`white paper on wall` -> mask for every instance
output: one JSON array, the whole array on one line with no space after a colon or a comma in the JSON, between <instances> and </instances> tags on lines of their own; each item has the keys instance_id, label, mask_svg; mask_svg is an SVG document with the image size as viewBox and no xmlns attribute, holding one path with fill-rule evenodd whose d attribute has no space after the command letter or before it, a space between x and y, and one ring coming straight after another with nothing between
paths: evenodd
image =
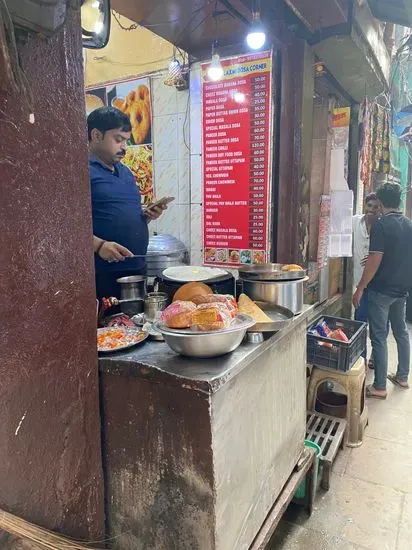
<instances>
[{"instance_id":1,"label":"white paper on wall","mask_svg":"<svg viewBox=\"0 0 412 550\"><path fill-rule=\"evenodd\" d=\"M318 247L317 264L319 270L328 266L328 250L329 246L330 224L331 202L331 197L328 195L322 195L320 205L319 229L318 238Z\"/></svg>"},{"instance_id":2,"label":"white paper on wall","mask_svg":"<svg viewBox=\"0 0 412 550\"><path fill-rule=\"evenodd\" d=\"M345 178L345 149L332 149L331 153L330 174L330 185L331 191L344 191L349 189L347 182Z\"/></svg>"},{"instance_id":3,"label":"white paper on wall","mask_svg":"<svg viewBox=\"0 0 412 550\"><path fill-rule=\"evenodd\" d=\"M345 191L332 191L331 198L330 232L329 239L329 257L335 258L340 257L352 257L352 229L353 207L353 193L350 189Z\"/></svg>"}]
</instances>

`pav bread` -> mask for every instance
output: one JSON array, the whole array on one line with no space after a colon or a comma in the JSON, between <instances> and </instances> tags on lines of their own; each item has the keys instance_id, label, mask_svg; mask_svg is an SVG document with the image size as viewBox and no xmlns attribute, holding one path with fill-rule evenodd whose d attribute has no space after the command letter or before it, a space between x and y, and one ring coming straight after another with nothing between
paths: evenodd
<instances>
[{"instance_id":1,"label":"pav bread","mask_svg":"<svg viewBox=\"0 0 412 550\"><path fill-rule=\"evenodd\" d=\"M196 305L221 303L225 305L231 313L232 318L235 318L238 314L238 308L237 303L235 299L232 295L208 294L209 295L197 296L193 297L192 300Z\"/></svg>"},{"instance_id":2,"label":"pav bread","mask_svg":"<svg viewBox=\"0 0 412 550\"><path fill-rule=\"evenodd\" d=\"M296 264L286 264L282 266L281 270L284 271L302 271L303 269L300 265Z\"/></svg>"},{"instance_id":3,"label":"pav bread","mask_svg":"<svg viewBox=\"0 0 412 550\"><path fill-rule=\"evenodd\" d=\"M205 284L201 282L191 282L183 285L177 290L173 298L173 302L178 301L192 301L194 297L205 296L205 295L214 294L211 288Z\"/></svg>"},{"instance_id":4,"label":"pav bread","mask_svg":"<svg viewBox=\"0 0 412 550\"><path fill-rule=\"evenodd\" d=\"M191 329L195 331L213 331L222 330L229 327L233 319L231 313L224 303L214 303L210 304L200 304L192 314L192 322Z\"/></svg>"},{"instance_id":5,"label":"pav bread","mask_svg":"<svg viewBox=\"0 0 412 550\"><path fill-rule=\"evenodd\" d=\"M182 329L189 328L192 324L192 317L193 313L196 309L196 305L192 302L188 301L178 301L173 303L164 310L161 315L160 319L167 327L175 329Z\"/></svg>"}]
</instances>

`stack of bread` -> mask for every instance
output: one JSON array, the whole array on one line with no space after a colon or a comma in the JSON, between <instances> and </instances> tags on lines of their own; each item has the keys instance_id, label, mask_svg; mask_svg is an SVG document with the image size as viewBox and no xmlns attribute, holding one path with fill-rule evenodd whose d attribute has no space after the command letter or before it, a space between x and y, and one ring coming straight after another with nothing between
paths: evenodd
<instances>
[{"instance_id":1,"label":"stack of bread","mask_svg":"<svg viewBox=\"0 0 412 550\"><path fill-rule=\"evenodd\" d=\"M223 295L206 294L204 295L192 296L191 300L178 300L174 302L162 312L161 321L168 327L174 329L190 329L194 331L215 331L222 330L229 327L238 313L238 309L237 304L233 296L227 295Z\"/></svg>"},{"instance_id":2,"label":"stack of bread","mask_svg":"<svg viewBox=\"0 0 412 550\"><path fill-rule=\"evenodd\" d=\"M213 294L212 289L203 283L194 282L183 285L176 293L172 304L162 312L161 321L167 327L173 329L190 329L194 331L216 331L228 328L239 313L247 315L259 323L271 323L272 319L247 296L243 293L239 298L239 304L232 295Z\"/></svg>"}]
</instances>

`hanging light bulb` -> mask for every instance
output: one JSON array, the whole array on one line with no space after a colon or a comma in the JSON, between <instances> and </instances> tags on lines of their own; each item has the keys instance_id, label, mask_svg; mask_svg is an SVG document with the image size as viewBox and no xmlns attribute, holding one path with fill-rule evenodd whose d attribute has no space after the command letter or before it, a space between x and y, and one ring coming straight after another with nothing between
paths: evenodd
<instances>
[{"instance_id":1,"label":"hanging light bulb","mask_svg":"<svg viewBox=\"0 0 412 550\"><path fill-rule=\"evenodd\" d=\"M175 57L169 64L168 68L169 72L169 76L174 79L182 76L182 68L180 62Z\"/></svg>"},{"instance_id":2,"label":"hanging light bulb","mask_svg":"<svg viewBox=\"0 0 412 550\"><path fill-rule=\"evenodd\" d=\"M219 54L216 53L212 55L212 60L207 70L207 73L210 80L214 81L218 81L222 79L224 75L224 71L221 63Z\"/></svg>"},{"instance_id":3,"label":"hanging light bulb","mask_svg":"<svg viewBox=\"0 0 412 550\"><path fill-rule=\"evenodd\" d=\"M99 34L103 31L104 27L104 23L102 20L98 20L95 24L94 28L94 32L95 34Z\"/></svg>"},{"instance_id":4,"label":"hanging light bulb","mask_svg":"<svg viewBox=\"0 0 412 550\"><path fill-rule=\"evenodd\" d=\"M235 91L233 95L233 98L236 103L244 103L246 99L246 97L244 93L237 91Z\"/></svg>"},{"instance_id":5,"label":"hanging light bulb","mask_svg":"<svg viewBox=\"0 0 412 550\"><path fill-rule=\"evenodd\" d=\"M222 79L224 75L224 71L221 62L220 55L214 51L218 44L218 38L219 34L218 29L218 18L217 6L218 2L216 0L215 9L213 15L215 26L215 38L212 44L212 60L207 70L207 74L208 78L212 81L218 81Z\"/></svg>"},{"instance_id":6,"label":"hanging light bulb","mask_svg":"<svg viewBox=\"0 0 412 550\"><path fill-rule=\"evenodd\" d=\"M264 28L261 22L260 15L260 11L253 11L253 20L249 31L247 35L246 40L248 45L251 49L256 50L261 49L264 45L266 41L266 36Z\"/></svg>"}]
</instances>

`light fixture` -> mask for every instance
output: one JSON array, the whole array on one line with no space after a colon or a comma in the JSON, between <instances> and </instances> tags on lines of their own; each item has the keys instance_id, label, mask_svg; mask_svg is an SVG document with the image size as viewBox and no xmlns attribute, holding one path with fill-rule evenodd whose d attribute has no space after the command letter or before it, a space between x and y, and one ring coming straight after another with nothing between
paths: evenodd
<instances>
[{"instance_id":1,"label":"light fixture","mask_svg":"<svg viewBox=\"0 0 412 550\"><path fill-rule=\"evenodd\" d=\"M111 16L111 0L80 0L83 48L98 49L104 48L107 44L110 36Z\"/></svg>"},{"instance_id":2,"label":"light fixture","mask_svg":"<svg viewBox=\"0 0 412 550\"><path fill-rule=\"evenodd\" d=\"M104 22L101 20L97 20L94 27L94 32L97 34L101 34L104 29Z\"/></svg>"},{"instance_id":3,"label":"light fixture","mask_svg":"<svg viewBox=\"0 0 412 550\"><path fill-rule=\"evenodd\" d=\"M236 103L244 103L246 98L245 94L241 92L237 91L235 91L233 95L233 98Z\"/></svg>"},{"instance_id":4,"label":"light fixture","mask_svg":"<svg viewBox=\"0 0 412 550\"><path fill-rule=\"evenodd\" d=\"M214 81L218 81L222 79L224 75L224 71L221 63L219 54L215 53L212 56L212 60L207 70L207 74L210 80Z\"/></svg>"},{"instance_id":5,"label":"light fixture","mask_svg":"<svg viewBox=\"0 0 412 550\"><path fill-rule=\"evenodd\" d=\"M249 47L254 50L258 50L262 48L266 41L266 34L263 26L261 22L260 13L260 2L261 1L257 0L257 7L255 7L255 2L253 2L252 13L253 11L253 18L251 26L246 38L246 41Z\"/></svg>"},{"instance_id":6,"label":"light fixture","mask_svg":"<svg viewBox=\"0 0 412 550\"><path fill-rule=\"evenodd\" d=\"M168 69L170 78L175 79L181 77L182 73L182 69L180 61L175 58L169 63Z\"/></svg>"},{"instance_id":7,"label":"light fixture","mask_svg":"<svg viewBox=\"0 0 412 550\"><path fill-rule=\"evenodd\" d=\"M207 70L207 77L212 81L218 81L222 79L224 75L224 70L221 63L220 56L215 50L218 44L219 29L218 28L218 16L221 13L217 11L218 0L216 0L215 7L213 14L214 21L215 25L215 38L212 44L212 59L210 64Z\"/></svg>"}]
</instances>

